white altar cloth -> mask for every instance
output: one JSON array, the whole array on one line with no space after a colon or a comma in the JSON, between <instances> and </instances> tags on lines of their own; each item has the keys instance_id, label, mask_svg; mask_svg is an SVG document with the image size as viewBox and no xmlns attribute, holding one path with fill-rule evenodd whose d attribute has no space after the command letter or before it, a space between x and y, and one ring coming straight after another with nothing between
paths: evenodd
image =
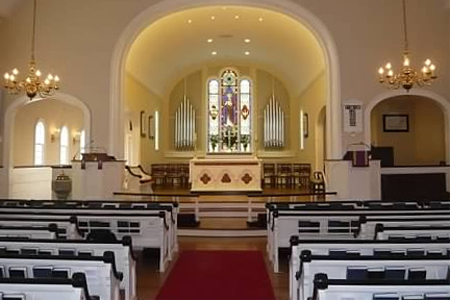
<instances>
[{"instance_id":1,"label":"white altar cloth","mask_svg":"<svg viewBox=\"0 0 450 300\"><path fill-rule=\"evenodd\" d=\"M217 157L211 158L193 158L190 162L190 171L191 191L198 192L225 191L250 191L261 192L261 161L255 157L229 158L225 158Z\"/></svg>"}]
</instances>

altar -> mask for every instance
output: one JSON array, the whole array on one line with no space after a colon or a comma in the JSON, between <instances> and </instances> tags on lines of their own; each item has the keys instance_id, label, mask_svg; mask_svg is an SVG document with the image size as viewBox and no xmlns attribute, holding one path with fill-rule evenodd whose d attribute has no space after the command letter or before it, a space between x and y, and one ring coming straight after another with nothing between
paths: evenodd
<instances>
[{"instance_id":1,"label":"altar","mask_svg":"<svg viewBox=\"0 0 450 300\"><path fill-rule=\"evenodd\" d=\"M191 159L190 164L190 173L191 191L196 192L229 191L242 191L261 192L261 161L255 157L217 157L195 158Z\"/></svg>"}]
</instances>

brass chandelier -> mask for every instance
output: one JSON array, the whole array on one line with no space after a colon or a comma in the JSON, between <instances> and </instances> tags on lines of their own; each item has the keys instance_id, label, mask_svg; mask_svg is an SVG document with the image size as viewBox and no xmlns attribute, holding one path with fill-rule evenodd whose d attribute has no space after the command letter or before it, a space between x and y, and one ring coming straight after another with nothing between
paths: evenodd
<instances>
[{"instance_id":1,"label":"brass chandelier","mask_svg":"<svg viewBox=\"0 0 450 300\"><path fill-rule=\"evenodd\" d=\"M34 0L33 13L32 33L31 50L31 58L29 63L28 76L24 79L20 80L18 79L19 71L16 69L12 70L11 74L8 73L4 74L4 86L9 94L17 94L24 91L31 101L37 95L43 98L53 95L59 88L58 84L60 80L58 76L54 76L50 73L43 82L41 78L42 74L36 67L35 54L35 40L36 22L37 0Z\"/></svg>"},{"instance_id":2,"label":"brass chandelier","mask_svg":"<svg viewBox=\"0 0 450 300\"><path fill-rule=\"evenodd\" d=\"M404 42L403 65L399 73L395 73L390 62L387 63L384 68L380 67L378 71L379 75L379 82L390 88L396 89L403 87L407 92L415 85L419 86L430 85L437 77L435 73L436 66L432 64L430 59L426 59L420 72L411 67L410 62L409 48L407 31L406 12L406 0L402 0L403 4L403 20Z\"/></svg>"}]
</instances>

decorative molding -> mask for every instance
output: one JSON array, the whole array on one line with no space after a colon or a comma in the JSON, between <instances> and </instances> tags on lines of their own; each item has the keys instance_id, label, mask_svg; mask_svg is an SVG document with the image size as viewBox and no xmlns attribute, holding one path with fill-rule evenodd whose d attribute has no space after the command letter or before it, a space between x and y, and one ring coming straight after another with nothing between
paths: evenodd
<instances>
[{"instance_id":1,"label":"decorative molding","mask_svg":"<svg viewBox=\"0 0 450 300\"><path fill-rule=\"evenodd\" d=\"M192 158L195 156L195 152L193 151L167 151L169 152L165 152L165 158Z\"/></svg>"},{"instance_id":2,"label":"decorative molding","mask_svg":"<svg viewBox=\"0 0 450 300\"><path fill-rule=\"evenodd\" d=\"M296 156L294 152L294 151L289 150L285 151L268 151L260 150L257 155L259 159L260 158L291 158Z\"/></svg>"}]
</instances>

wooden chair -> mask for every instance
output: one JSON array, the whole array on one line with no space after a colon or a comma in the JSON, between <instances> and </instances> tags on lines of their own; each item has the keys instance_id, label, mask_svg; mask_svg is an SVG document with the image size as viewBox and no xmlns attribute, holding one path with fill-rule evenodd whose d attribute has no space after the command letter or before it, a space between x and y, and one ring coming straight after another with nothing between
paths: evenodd
<instances>
[{"instance_id":1,"label":"wooden chair","mask_svg":"<svg viewBox=\"0 0 450 300\"><path fill-rule=\"evenodd\" d=\"M156 185L165 185L166 183L166 165L164 164L152 164L151 167L151 177L153 178L155 186Z\"/></svg>"},{"instance_id":2,"label":"wooden chair","mask_svg":"<svg viewBox=\"0 0 450 300\"><path fill-rule=\"evenodd\" d=\"M275 164L273 163L264 163L263 166L263 186L266 186L267 181L269 182L269 186L271 187L275 187L276 185L276 175Z\"/></svg>"},{"instance_id":3,"label":"wooden chair","mask_svg":"<svg viewBox=\"0 0 450 300\"><path fill-rule=\"evenodd\" d=\"M288 187L292 185L292 164L288 163L282 163L277 165L277 171L276 176L277 182L277 186L283 186Z\"/></svg>"},{"instance_id":4,"label":"wooden chair","mask_svg":"<svg viewBox=\"0 0 450 300\"><path fill-rule=\"evenodd\" d=\"M184 164L180 164L180 174L181 184L183 187L187 187L189 184L190 169L189 164L183 163Z\"/></svg>"},{"instance_id":5,"label":"wooden chair","mask_svg":"<svg viewBox=\"0 0 450 300\"><path fill-rule=\"evenodd\" d=\"M168 164L166 168L166 183L169 184L169 182L171 186L180 185L181 181L181 168L179 164Z\"/></svg>"},{"instance_id":6,"label":"wooden chair","mask_svg":"<svg viewBox=\"0 0 450 300\"><path fill-rule=\"evenodd\" d=\"M293 163L292 178L293 184L295 187L299 187L309 189L309 186L311 174L311 165L306 163L295 163L294 165Z\"/></svg>"},{"instance_id":7,"label":"wooden chair","mask_svg":"<svg viewBox=\"0 0 450 300\"><path fill-rule=\"evenodd\" d=\"M325 193L326 190L325 185L325 181L324 177L323 172L319 171L315 171L313 174L313 178L311 178L310 183L310 189L312 193Z\"/></svg>"}]
</instances>

